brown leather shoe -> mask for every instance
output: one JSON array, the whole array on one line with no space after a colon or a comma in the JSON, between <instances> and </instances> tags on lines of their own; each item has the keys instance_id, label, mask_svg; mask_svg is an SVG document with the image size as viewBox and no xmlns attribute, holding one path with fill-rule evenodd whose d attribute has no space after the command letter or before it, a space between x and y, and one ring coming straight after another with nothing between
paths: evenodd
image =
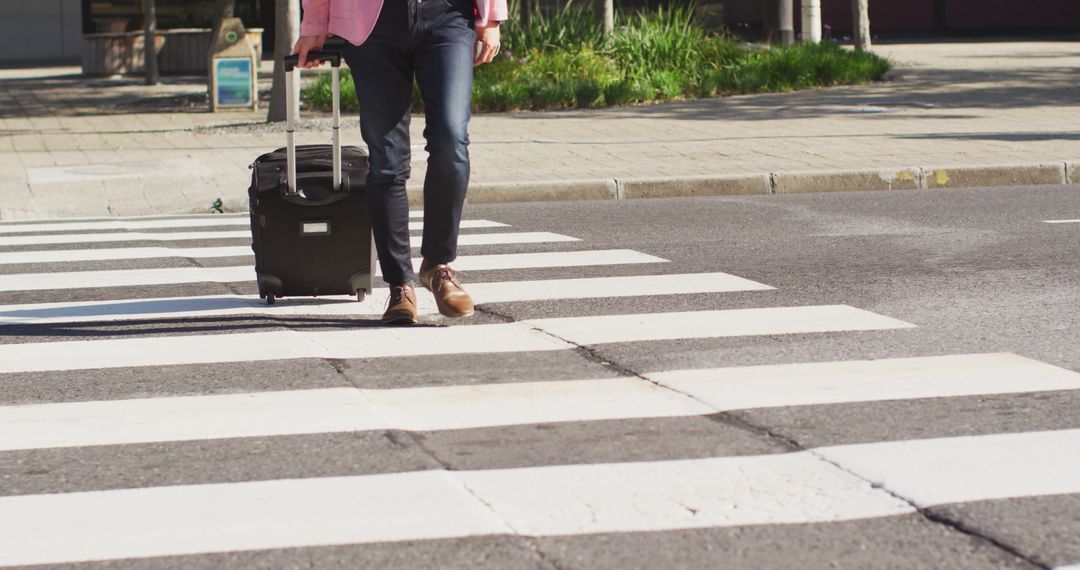
<instances>
[{"instance_id":1,"label":"brown leather shoe","mask_svg":"<svg viewBox=\"0 0 1080 570\"><path fill-rule=\"evenodd\" d=\"M415 292L411 286L407 285L391 286L388 302L388 307L381 320L383 324L414 324L418 322L418 313Z\"/></svg>"},{"instance_id":2,"label":"brown leather shoe","mask_svg":"<svg viewBox=\"0 0 1080 570\"><path fill-rule=\"evenodd\" d=\"M426 261L420 269L418 276L419 282L433 293L438 309L442 315L452 318L468 317L474 313L474 305L472 299L457 280L455 272L446 264L440 264L426 267Z\"/></svg>"}]
</instances>

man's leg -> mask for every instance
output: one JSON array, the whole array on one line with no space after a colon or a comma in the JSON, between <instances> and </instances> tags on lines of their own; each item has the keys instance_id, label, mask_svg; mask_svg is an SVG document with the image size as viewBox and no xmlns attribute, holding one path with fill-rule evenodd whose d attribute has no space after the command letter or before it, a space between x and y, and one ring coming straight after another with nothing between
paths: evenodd
<instances>
[{"instance_id":1,"label":"man's leg","mask_svg":"<svg viewBox=\"0 0 1080 570\"><path fill-rule=\"evenodd\" d=\"M424 260L419 277L420 282L433 293L440 313L449 317L465 317L474 313L473 299L464 290L447 264L456 258L460 219L469 179L469 164L467 127L470 117L473 49L475 35L472 29L471 12L454 8L452 0L449 7L438 2L433 5L441 10L430 13L430 25L416 49L414 58L417 80L425 106L425 135L429 156L424 188L424 232L421 252ZM462 1L462 7L467 8L470 3Z\"/></svg>"},{"instance_id":2,"label":"man's leg","mask_svg":"<svg viewBox=\"0 0 1080 570\"><path fill-rule=\"evenodd\" d=\"M429 155L424 187L424 231L421 252L424 260L432 265L449 263L456 258L459 226L470 174L468 128L472 85L474 33L470 21L459 12L452 9L437 17L415 51L415 74L424 104L426 149Z\"/></svg>"},{"instance_id":3,"label":"man's leg","mask_svg":"<svg viewBox=\"0 0 1080 570\"><path fill-rule=\"evenodd\" d=\"M403 19L407 28L407 16L395 14L393 9L406 6L406 2L388 2L370 38L360 46L348 46L346 60L352 72L360 108L361 133L368 148L370 170L367 178L366 199L370 214L376 246L384 280L392 286L408 284L413 280L408 224L409 210L405 184L410 174L410 148L409 127L412 93L412 64L403 44L407 41L407 29L392 25Z\"/></svg>"}]
</instances>

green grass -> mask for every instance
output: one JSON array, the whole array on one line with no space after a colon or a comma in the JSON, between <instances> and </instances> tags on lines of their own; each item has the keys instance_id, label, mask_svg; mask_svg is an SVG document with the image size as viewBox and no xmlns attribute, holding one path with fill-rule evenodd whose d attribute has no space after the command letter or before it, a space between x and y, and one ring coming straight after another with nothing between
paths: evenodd
<instances>
[{"instance_id":1,"label":"green grass","mask_svg":"<svg viewBox=\"0 0 1080 570\"><path fill-rule=\"evenodd\" d=\"M881 80L891 67L889 61L871 53L855 52L831 42L765 49L743 47L730 37L708 32L694 22L691 8L660 9L653 13L617 14L615 34L604 39L591 8L570 3L563 6L558 12L534 17L530 30L521 28L513 5L510 20L503 24L503 52L494 62L477 68L474 76L473 109L479 111L536 110L566 108L587 108L745 93L778 92ZM328 75L320 78L302 92L308 106L328 110L331 95ZM356 110L356 101L352 82L345 70L342 85L342 103L345 110ZM423 110L418 93L414 88L414 109Z\"/></svg>"}]
</instances>

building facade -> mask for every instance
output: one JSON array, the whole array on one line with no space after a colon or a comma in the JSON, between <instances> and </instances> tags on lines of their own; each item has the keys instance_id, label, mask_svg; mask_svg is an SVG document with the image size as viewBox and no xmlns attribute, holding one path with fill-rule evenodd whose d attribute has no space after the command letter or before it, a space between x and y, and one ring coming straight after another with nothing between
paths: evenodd
<instances>
[{"instance_id":1,"label":"building facade","mask_svg":"<svg viewBox=\"0 0 1080 570\"><path fill-rule=\"evenodd\" d=\"M0 65L28 62L78 62L82 51L84 34L120 33L141 30L143 25L141 0L0 0ZM159 29L207 28L211 26L214 14L214 0L155 0ZM272 44L274 0L236 0L236 16L241 18L248 28L264 28L268 32L263 38Z\"/></svg>"}]
</instances>

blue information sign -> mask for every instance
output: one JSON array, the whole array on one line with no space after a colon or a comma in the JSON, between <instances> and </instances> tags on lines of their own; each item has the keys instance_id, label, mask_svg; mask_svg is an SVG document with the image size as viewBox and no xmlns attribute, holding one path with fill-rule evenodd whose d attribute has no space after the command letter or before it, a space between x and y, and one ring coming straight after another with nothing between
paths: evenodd
<instances>
[{"instance_id":1,"label":"blue information sign","mask_svg":"<svg viewBox=\"0 0 1080 570\"><path fill-rule=\"evenodd\" d=\"M214 60L214 71L216 76L217 106L249 106L253 105L252 80L252 61L247 58L220 58Z\"/></svg>"}]
</instances>

